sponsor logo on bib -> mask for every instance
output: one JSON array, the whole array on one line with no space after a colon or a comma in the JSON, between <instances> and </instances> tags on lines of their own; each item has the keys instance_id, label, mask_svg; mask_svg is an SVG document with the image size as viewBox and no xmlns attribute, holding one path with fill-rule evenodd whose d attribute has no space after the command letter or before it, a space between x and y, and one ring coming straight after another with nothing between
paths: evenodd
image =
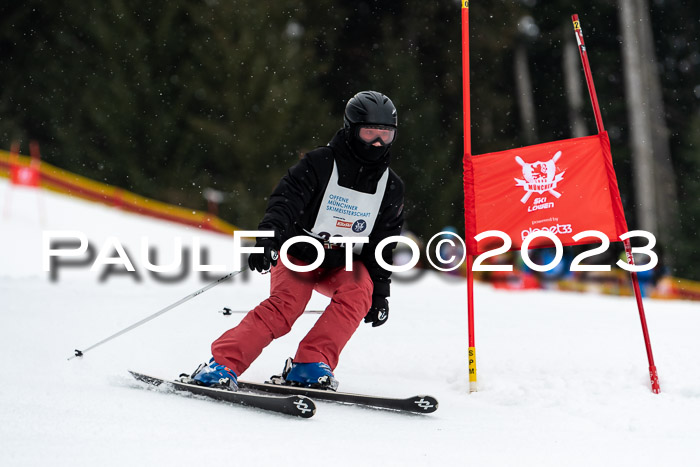
<instances>
[{"instance_id":1,"label":"sponsor logo on bib","mask_svg":"<svg viewBox=\"0 0 700 467\"><path fill-rule=\"evenodd\" d=\"M352 227L353 232L358 233L362 232L366 229L367 225L366 221L362 219L357 219L359 220L355 221Z\"/></svg>"}]
</instances>

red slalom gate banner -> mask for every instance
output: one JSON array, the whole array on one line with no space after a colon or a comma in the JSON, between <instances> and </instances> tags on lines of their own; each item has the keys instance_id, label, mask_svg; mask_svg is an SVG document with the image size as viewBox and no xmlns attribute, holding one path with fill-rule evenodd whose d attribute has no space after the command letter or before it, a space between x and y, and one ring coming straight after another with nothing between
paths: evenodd
<instances>
[{"instance_id":1,"label":"red slalom gate banner","mask_svg":"<svg viewBox=\"0 0 700 467\"><path fill-rule=\"evenodd\" d=\"M22 186L38 187L40 180L39 172L35 167L20 166L16 165L11 167L10 172L10 179L12 184Z\"/></svg>"},{"instance_id":2,"label":"red slalom gate banner","mask_svg":"<svg viewBox=\"0 0 700 467\"><path fill-rule=\"evenodd\" d=\"M35 187L40 186L40 158L38 148L38 144L34 142L30 142L31 161L29 166L20 164L19 159L19 144L15 142L11 146L11 153L9 161L10 180L13 185Z\"/></svg>"},{"instance_id":3,"label":"red slalom gate banner","mask_svg":"<svg viewBox=\"0 0 700 467\"><path fill-rule=\"evenodd\" d=\"M625 248L628 264L634 266L633 250L628 238L621 238L627 229L612 161L609 139L604 127L578 15L572 15L572 21L598 131L597 135L558 141L477 156L472 155L471 138L469 39L469 0L461 0L464 140L463 164L466 242L467 246L467 298L469 333L469 392L477 392L473 273L474 255L491 250L492 246L487 241L477 242L475 236L490 231L498 231L509 235L512 248L521 248L528 236L543 231L556 235L563 245L577 244L572 238L583 231L596 231L603 233L611 241L622 241ZM659 379L653 356L637 273L631 268L630 273L641 324L648 360L652 392L658 394L660 390ZM551 240L536 236L528 248L550 246ZM497 237L497 243L506 240Z\"/></svg>"},{"instance_id":4,"label":"red slalom gate banner","mask_svg":"<svg viewBox=\"0 0 700 467\"><path fill-rule=\"evenodd\" d=\"M508 235L512 241L512 249L518 249L527 236L539 231L548 231L556 235L564 246L599 241L590 237L577 243L572 236L587 230L597 230L613 241L619 241L619 236L628 232L613 165L608 136L605 131L597 135L552 142L465 158L465 170L472 180L465 180L465 207L468 247L471 254L479 254L499 246L502 240L490 237L477 243L473 237L488 230L498 230ZM551 240L539 236L531 242L530 248L553 246Z\"/></svg>"}]
</instances>

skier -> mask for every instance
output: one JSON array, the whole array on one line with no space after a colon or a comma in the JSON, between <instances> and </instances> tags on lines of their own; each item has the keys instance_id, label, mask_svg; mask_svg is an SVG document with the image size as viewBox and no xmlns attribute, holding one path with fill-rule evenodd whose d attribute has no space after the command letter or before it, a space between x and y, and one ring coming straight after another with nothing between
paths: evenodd
<instances>
[{"instance_id":1,"label":"skier","mask_svg":"<svg viewBox=\"0 0 700 467\"><path fill-rule=\"evenodd\" d=\"M400 234L403 222L404 184L390 168L390 148L397 134L397 112L388 96L374 91L363 91L351 98L346 105L343 126L326 146L310 151L283 177L273 192L258 230L273 231L275 236L258 239L256 244L263 252L251 254L248 259L249 268L262 273L271 272L271 295L245 316L238 326L226 332L212 343L212 360L200 365L190 377L199 384L237 390L237 377L245 371L271 341L288 333L294 322L302 315L314 289L331 298L331 302L298 347L295 357L287 360L282 376L285 384L336 390L339 385L333 374L342 350L363 319L374 327L384 324L389 316L390 272L381 267L375 258L375 248L382 239ZM294 272L278 260L278 252L285 241L299 235L311 237L322 244L325 258L319 268L308 272ZM317 258L316 247L307 243L296 243L289 248L288 255L293 265L309 265ZM346 270L346 246L329 242L329 237L369 237L369 243L353 245L352 270ZM394 243L383 249L382 258L390 265Z\"/></svg>"}]
</instances>

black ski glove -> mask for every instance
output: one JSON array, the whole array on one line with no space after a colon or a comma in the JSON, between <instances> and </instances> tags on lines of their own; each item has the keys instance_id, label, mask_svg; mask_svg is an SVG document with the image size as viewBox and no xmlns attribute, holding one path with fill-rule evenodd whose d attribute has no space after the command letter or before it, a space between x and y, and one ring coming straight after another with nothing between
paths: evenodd
<instances>
[{"instance_id":1,"label":"black ski glove","mask_svg":"<svg viewBox=\"0 0 700 467\"><path fill-rule=\"evenodd\" d=\"M278 248L277 243L274 239L268 238L259 238L255 246L264 248L263 253L251 253L248 258L248 264L251 270L256 270L261 273L267 272L278 263Z\"/></svg>"},{"instance_id":2,"label":"black ski glove","mask_svg":"<svg viewBox=\"0 0 700 467\"><path fill-rule=\"evenodd\" d=\"M364 323L372 323L372 327L377 327L382 325L388 320L389 310L388 302L386 298L382 297L373 297L372 301L372 305L364 319Z\"/></svg>"}]
</instances>

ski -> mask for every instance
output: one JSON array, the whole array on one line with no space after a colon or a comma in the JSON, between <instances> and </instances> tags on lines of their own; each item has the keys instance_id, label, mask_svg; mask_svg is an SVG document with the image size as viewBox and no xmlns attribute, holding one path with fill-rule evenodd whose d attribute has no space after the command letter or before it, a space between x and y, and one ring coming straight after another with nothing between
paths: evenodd
<instances>
[{"instance_id":1,"label":"ski","mask_svg":"<svg viewBox=\"0 0 700 467\"><path fill-rule=\"evenodd\" d=\"M388 410L425 414L435 412L438 407L438 402L433 396L421 395L405 398L394 398L370 395L349 393L320 389L305 388L291 385L275 384L270 382L258 383L238 380L239 389L250 391L257 391L274 394L290 394L312 397L316 400L321 400Z\"/></svg>"},{"instance_id":2,"label":"ski","mask_svg":"<svg viewBox=\"0 0 700 467\"><path fill-rule=\"evenodd\" d=\"M184 392L206 397L211 399L233 403L288 415L309 418L315 414L316 408L314 401L303 395L295 394L284 396L263 395L240 391L236 392L223 389L214 388L154 377L129 370L131 375L138 380L154 386L164 386L172 389L177 392Z\"/></svg>"}]
</instances>

